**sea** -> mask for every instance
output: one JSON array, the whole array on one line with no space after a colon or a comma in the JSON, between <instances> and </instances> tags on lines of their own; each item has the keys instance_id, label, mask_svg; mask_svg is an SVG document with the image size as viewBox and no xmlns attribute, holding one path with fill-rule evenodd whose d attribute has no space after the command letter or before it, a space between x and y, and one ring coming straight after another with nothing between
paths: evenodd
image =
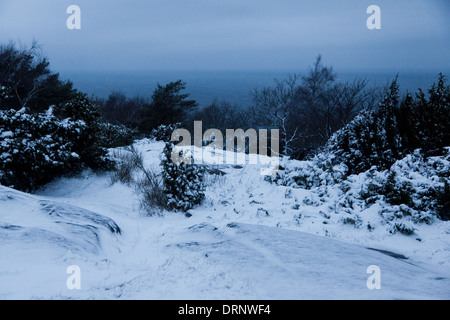
<instances>
[{"instance_id":1,"label":"sea","mask_svg":"<svg viewBox=\"0 0 450 320\"><path fill-rule=\"evenodd\" d=\"M279 71L119 71L68 71L59 73L61 78L72 81L75 88L90 95L105 99L114 91L119 91L130 97L138 96L145 98L150 98L158 83L163 85L172 81L181 80L187 84L184 92L190 94L189 98L197 101L200 107L208 106L214 101L227 101L236 106L245 107L252 105L252 99L251 90L274 86L274 79L282 80L287 78L290 74L306 75L306 72L293 72L277 70ZM382 87L387 85L398 75L401 93L415 93L419 87L425 91L430 88L433 83L437 82L439 72L423 71L346 71L337 73L336 82L350 82L356 79L366 79L369 87L378 86Z\"/></svg>"}]
</instances>

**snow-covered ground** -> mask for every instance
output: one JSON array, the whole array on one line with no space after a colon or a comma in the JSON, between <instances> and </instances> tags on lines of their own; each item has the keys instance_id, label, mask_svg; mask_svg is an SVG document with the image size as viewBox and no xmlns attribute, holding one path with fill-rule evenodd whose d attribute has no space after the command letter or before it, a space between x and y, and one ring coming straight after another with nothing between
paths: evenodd
<instances>
[{"instance_id":1,"label":"snow-covered ground","mask_svg":"<svg viewBox=\"0 0 450 320\"><path fill-rule=\"evenodd\" d=\"M430 225L418 225L414 235L391 234L381 227L370 231L340 222L342 215L331 216L320 206L306 204L318 196L314 191L274 185L264 181L259 165L221 166L226 175L212 175L207 177L208 186L204 203L190 212L189 218L180 213L167 212L160 216L147 217L140 209L138 197L131 187L118 183L111 185L109 175L86 172L77 177L58 179L33 196L0 186L0 299L366 299L450 299L450 223L438 221ZM136 148L143 153L145 165L157 168L163 144L146 140L135 143ZM368 266L379 266L381 289L368 290ZM66 272L71 265L79 266L81 289L68 289L67 281L71 274Z\"/></svg>"}]
</instances>

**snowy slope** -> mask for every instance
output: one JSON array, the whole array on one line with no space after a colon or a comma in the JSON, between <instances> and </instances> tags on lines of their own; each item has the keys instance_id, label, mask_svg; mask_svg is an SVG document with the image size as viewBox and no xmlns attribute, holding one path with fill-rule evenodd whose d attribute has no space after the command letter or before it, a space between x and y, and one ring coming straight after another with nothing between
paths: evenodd
<instances>
[{"instance_id":1,"label":"snowy slope","mask_svg":"<svg viewBox=\"0 0 450 320\"><path fill-rule=\"evenodd\" d=\"M179 213L166 213L161 217L147 217L139 210L138 199L132 188L121 184L111 185L108 174L85 173L79 177L59 179L32 196L0 186L0 299L24 298L63 299L378 299L450 299L450 225L443 222L421 227L416 236L390 235L380 229L369 232L338 223L340 217L325 217L319 207L303 205L303 200L316 197L311 191L271 185L263 180L258 166L247 165L242 168L229 166L219 167L228 174L221 176L209 176L206 202L191 212L190 219ZM143 153L147 166L158 166L163 144L140 140L135 146ZM81 290L69 290L65 284L69 275L65 272L69 265L79 265L81 272ZM381 290L369 290L366 285L369 265L378 265L381 271Z\"/></svg>"},{"instance_id":2,"label":"snowy slope","mask_svg":"<svg viewBox=\"0 0 450 320\"><path fill-rule=\"evenodd\" d=\"M1 281L0 298L28 298L39 297L43 288L55 281L59 284L66 276L60 274L58 263L65 260L65 264L71 256L77 260L81 257L91 257L96 259L102 250L102 243L106 241L114 241L121 232L120 227L111 219L88 210L77 207L32 196L4 187L0 186L0 275Z\"/></svg>"}]
</instances>

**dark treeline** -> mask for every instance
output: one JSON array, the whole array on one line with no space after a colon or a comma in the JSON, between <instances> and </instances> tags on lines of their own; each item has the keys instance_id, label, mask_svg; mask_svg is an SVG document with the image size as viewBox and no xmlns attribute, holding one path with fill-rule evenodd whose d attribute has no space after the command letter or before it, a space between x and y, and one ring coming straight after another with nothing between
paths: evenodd
<instances>
[{"instance_id":1,"label":"dark treeline","mask_svg":"<svg viewBox=\"0 0 450 320\"><path fill-rule=\"evenodd\" d=\"M336 156L338 160L346 165L350 174L357 174L368 170L373 166L383 170L389 169L397 161L419 149L425 158L431 156L438 156L446 153L445 148L450 146L450 86L446 85L445 76L440 74L437 82L431 86L427 93L419 89L415 96L407 93L402 99L399 94L399 87L396 78L391 84L382 101L375 110L365 110L359 113L357 117L342 129L333 135L326 146Z\"/></svg>"},{"instance_id":2,"label":"dark treeline","mask_svg":"<svg viewBox=\"0 0 450 320\"><path fill-rule=\"evenodd\" d=\"M30 48L17 48L14 42L0 46L0 153L2 159L0 170L0 183L12 184L12 180L28 167L36 174L33 183L25 175L22 189L34 189L55 175L89 167L105 167L106 148L129 145L138 137L153 137L167 139L176 125L192 131L194 121L202 121L203 130L215 128L225 133L225 129L280 129L280 153L298 160L308 158L325 147L331 148L355 174L373 164L386 168L397 159L416 149L421 149L429 155L442 153L443 148L450 145L450 108L449 87L443 74L426 92L419 89L415 95L409 93L400 98L396 79L386 88L372 87L367 80L357 78L349 82L338 82L332 68L323 64L320 55L305 75L292 74L281 80L275 80L272 86L251 91L253 102L251 107L245 108L223 101L213 100L208 106L201 106L185 92L186 84L181 80L157 85L150 99L126 96L119 92L112 92L107 99L96 99L76 90L70 81L61 81L59 74L50 71L48 59L44 57L35 42Z\"/></svg>"},{"instance_id":3,"label":"dark treeline","mask_svg":"<svg viewBox=\"0 0 450 320\"><path fill-rule=\"evenodd\" d=\"M395 161L419 148L427 154L441 154L444 147L450 145L449 87L443 74L438 75L437 82L426 91L418 88L417 93L407 93L401 98L398 83L398 76L393 79L390 85L383 87L371 87L368 80L357 78L349 82L337 82L335 73L331 67L323 65L320 55L315 62L305 75L293 74L281 80L275 79L273 86L254 90L249 93L253 99L253 106L246 108L223 101L213 100L210 105L201 107L194 101L189 99L189 94L183 92L186 84L179 80L163 86L159 84L151 99L147 100L138 97L128 98L121 93L113 92L108 99L100 101L100 107L106 121L131 127L141 134L148 135L162 124L165 131L175 124L192 131L194 121L202 121L203 131L214 128L221 130L224 136L226 129L280 129L280 152L284 155L299 160L311 157L325 147L329 147L332 142L340 146L338 153L355 162L346 164L352 169L355 165L365 169L370 165L380 165L385 169ZM158 135L167 139L171 135L163 132Z\"/></svg>"},{"instance_id":4,"label":"dark treeline","mask_svg":"<svg viewBox=\"0 0 450 320\"><path fill-rule=\"evenodd\" d=\"M184 128L192 131L193 121L202 121L204 130L215 128L225 132L226 129L280 129L280 149L283 154L298 159L303 159L325 144L332 134L352 120L360 111L374 108L379 104L383 96L383 88L371 87L366 79L355 79L347 83L338 82L332 68L322 64L321 56L318 56L314 64L306 75L293 74L282 80L275 79L272 87L257 89L249 92L253 100L253 106L246 108L223 101L213 100L208 106L200 106L194 101L189 99L189 94L184 93L186 84L181 80L158 86L150 100L139 97L126 97L122 92L112 92L107 99L99 99L98 101L104 120L117 125L124 125L134 129L141 134L147 135L160 126L178 123Z\"/></svg>"}]
</instances>

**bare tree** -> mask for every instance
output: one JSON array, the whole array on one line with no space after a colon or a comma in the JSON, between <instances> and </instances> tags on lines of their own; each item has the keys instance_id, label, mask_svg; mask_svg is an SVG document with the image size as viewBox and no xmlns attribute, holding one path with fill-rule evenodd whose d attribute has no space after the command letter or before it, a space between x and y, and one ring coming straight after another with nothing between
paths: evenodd
<instances>
[{"instance_id":1,"label":"bare tree","mask_svg":"<svg viewBox=\"0 0 450 320\"><path fill-rule=\"evenodd\" d=\"M282 147L282 153L287 156L291 155L293 151L291 145L297 138L299 128L298 124L293 126L291 121L294 115L298 110L298 83L299 75L289 75L287 79L282 81L275 79L275 87L271 88L265 88L260 90L256 89L252 91L253 100L254 104L252 110L254 120L262 126L267 126L274 127L280 130Z\"/></svg>"},{"instance_id":2,"label":"bare tree","mask_svg":"<svg viewBox=\"0 0 450 320\"><path fill-rule=\"evenodd\" d=\"M148 104L147 100L138 96L131 98L126 97L122 92L118 91L112 91L107 100L99 100L98 103L103 115L103 119L113 124L120 124L136 128L140 120L139 116L141 111L146 104Z\"/></svg>"},{"instance_id":3,"label":"bare tree","mask_svg":"<svg viewBox=\"0 0 450 320\"><path fill-rule=\"evenodd\" d=\"M305 76L289 75L287 79L282 81L276 80L275 86L252 92L254 104L252 109L255 121L260 125L274 127L280 130L281 141L283 154L301 159L313 152L328 141L334 132L341 128L355 117L359 111L370 108L377 99L376 90L367 89L368 80L356 78L353 82L336 83L336 75L331 67L323 66L320 54L313 65Z\"/></svg>"},{"instance_id":4,"label":"bare tree","mask_svg":"<svg viewBox=\"0 0 450 320\"><path fill-rule=\"evenodd\" d=\"M223 132L227 129L236 129L241 128L245 129L248 125L248 121L246 121L246 117L244 115L245 109L237 105L234 105L227 101L219 101L216 99L208 106L202 109L197 111L194 115L194 120L202 121L202 125L204 129L218 129Z\"/></svg>"},{"instance_id":5,"label":"bare tree","mask_svg":"<svg viewBox=\"0 0 450 320\"><path fill-rule=\"evenodd\" d=\"M295 121L302 123L302 139L301 143L298 147L305 150L302 152L308 152L316 148L327 140L329 134L332 130L333 112L330 102L332 98L332 94L331 89L336 79L336 75L332 68L323 65L321 55L318 55L315 62L309 71L307 75L302 77L302 84L297 88L299 99L299 109L302 111L295 114Z\"/></svg>"}]
</instances>

